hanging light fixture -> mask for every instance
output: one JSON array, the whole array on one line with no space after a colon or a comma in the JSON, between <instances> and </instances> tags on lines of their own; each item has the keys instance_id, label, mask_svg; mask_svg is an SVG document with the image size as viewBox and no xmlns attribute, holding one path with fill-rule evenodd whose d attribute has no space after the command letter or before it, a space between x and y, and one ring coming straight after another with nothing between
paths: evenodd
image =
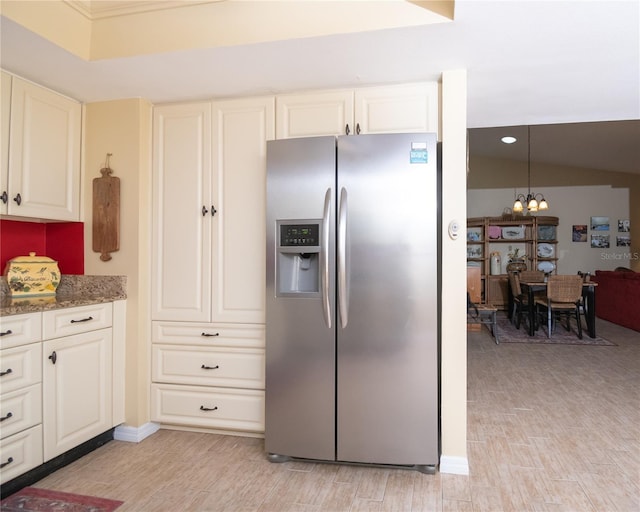
<instances>
[{"instance_id":1,"label":"hanging light fixture","mask_svg":"<svg viewBox=\"0 0 640 512\"><path fill-rule=\"evenodd\" d=\"M536 212L539 210L547 210L549 207L547 202L542 193L534 194L531 193L530 179L531 171L531 155L530 126L528 126L528 150L527 163L528 185L528 193L526 198L522 193L517 196L513 206L513 212L522 212L526 206L527 212Z\"/></svg>"}]
</instances>

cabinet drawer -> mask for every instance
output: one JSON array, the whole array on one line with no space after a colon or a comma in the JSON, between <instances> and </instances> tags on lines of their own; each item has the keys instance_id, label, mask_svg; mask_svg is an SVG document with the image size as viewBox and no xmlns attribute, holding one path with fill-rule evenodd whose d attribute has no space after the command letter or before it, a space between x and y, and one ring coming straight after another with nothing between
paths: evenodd
<instances>
[{"instance_id":1,"label":"cabinet drawer","mask_svg":"<svg viewBox=\"0 0 640 512\"><path fill-rule=\"evenodd\" d=\"M2 350L0 352L0 390L3 394L37 383L41 382L42 365L41 356L42 350L41 343L32 343L34 344L20 346Z\"/></svg>"},{"instance_id":2,"label":"cabinet drawer","mask_svg":"<svg viewBox=\"0 0 640 512\"><path fill-rule=\"evenodd\" d=\"M40 383L8 393L3 393L0 402L0 432L3 439L15 433L41 423L42 413L42 400L41 385Z\"/></svg>"},{"instance_id":3,"label":"cabinet drawer","mask_svg":"<svg viewBox=\"0 0 640 512\"><path fill-rule=\"evenodd\" d=\"M219 347L231 347L264 348L265 342L265 330L264 325L243 324L245 325L227 324L195 323L165 322L152 322L152 342L157 343Z\"/></svg>"},{"instance_id":4,"label":"cabinet drawer","mask_svg":"<svg viewBox=\"0 0 640 512\"><path fill-rule=\"evenodd\" d=\"M256 389L264 389L265 358L263 349L242 349L161 345L157 344L152 347L153 360L152 371L153 381L158 382Z\"/></svg>"},{"instance_id":5,"label":"cabinet drawer","mask_svg":"<svg viewBox=\"0 0 640 512\"><path fill-rule=\"evenodd\" d=\"M42 328L42 313L28 313L30 314L15 315L4 317L0 317L0 349L2 349L32 343L41 340Z\"/></svg>"},{"instance_id":6,"label":"cabinet drawer","mask_svg":"<svg viewBox=\"0 0 640 512\"><path fill-rule=\"evenodd\" d=\"M112 303L105 303L78 307L46 311L43 314L43 339L51 339L96 330L112 326Z\"/></svg>"},{"instance_id":7,"label":"cabinet drawer","mask_svg":"<svg viewBox=\"0 0 640 512\"><path fill-rule=\"evenodd\" d=\"M164 384L152 384L152 420L163 423L196 427L213 428L241 431L264 432L264 392L256 390L244 390L217 388L205 388L190 386L183 386Z\"/></svg>"},{"instance_id":8,"label":"cabinet drawer","mask_svg":"<svg viewBox=\"0 0 640 512\"><path fill-rule=\"evenodd\" d=\"M20 432L0 441L0 461L3 466L0 470L0 483L5 483L37 466L43 464L42 432L42 428L40 424L25 431Z\"/></svg>"}]
</instances>

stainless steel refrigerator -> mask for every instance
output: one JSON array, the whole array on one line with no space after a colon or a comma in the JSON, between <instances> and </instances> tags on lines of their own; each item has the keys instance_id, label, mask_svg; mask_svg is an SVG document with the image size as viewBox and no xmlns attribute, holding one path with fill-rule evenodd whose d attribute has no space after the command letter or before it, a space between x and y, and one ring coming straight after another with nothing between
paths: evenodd
<instances>
[{"instance_id":1,"label":"stainless steel refrigerator","mask_svg":"<svg viewBox=\"0 0 640 512\"><path fill-rule=\"evenodd\" d=\"M438 212L436 135L421 133L302 138L270 141L267 146L267 214L266 389L265 448L273 462L297 458L342 462L410 466L433 472L439 457L438 416Z\"/></svg>"}]
</instances>

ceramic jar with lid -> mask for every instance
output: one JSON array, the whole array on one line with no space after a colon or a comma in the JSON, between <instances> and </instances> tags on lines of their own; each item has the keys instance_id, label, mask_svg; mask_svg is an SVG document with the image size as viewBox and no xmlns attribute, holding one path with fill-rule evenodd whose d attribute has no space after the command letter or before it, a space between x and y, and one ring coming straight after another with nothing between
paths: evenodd
<instances>
[{"instance_id":1,"label":"ceramic jar with lid","mask_svg":"<svg viewBox=\"0 0 640 512\"><path fill-rule=\"evenodd\" d=\"M60 281L60 272L56 261L46 256L36 256L36 252L32 252L27 256L18 256L8 261L5 273L7 279L7 283L12 297L42 296L55 295L58 286Z\"/></svg>"}]
</instances>

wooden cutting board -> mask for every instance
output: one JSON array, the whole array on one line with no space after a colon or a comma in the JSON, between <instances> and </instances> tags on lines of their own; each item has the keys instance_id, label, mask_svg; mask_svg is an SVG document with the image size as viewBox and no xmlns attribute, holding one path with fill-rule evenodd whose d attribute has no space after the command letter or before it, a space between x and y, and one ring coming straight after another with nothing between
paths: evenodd
<instances>
[{"instance_id":1,"label":"wooden cutting board","mask_svg":"<svg viewBox=\"0 0 640 512\"><path fill-rule=\"evenodd\" d=\"M120 182L119 178L111 176L112 171L106 163L106 167L100 170L102 177L93 179L93 221L92 225L93 237L93 251L101 253L100 257L101 261L109 261L113 257L109 254L119 250L120 212Z\"/></svg>"}]
</instances>

